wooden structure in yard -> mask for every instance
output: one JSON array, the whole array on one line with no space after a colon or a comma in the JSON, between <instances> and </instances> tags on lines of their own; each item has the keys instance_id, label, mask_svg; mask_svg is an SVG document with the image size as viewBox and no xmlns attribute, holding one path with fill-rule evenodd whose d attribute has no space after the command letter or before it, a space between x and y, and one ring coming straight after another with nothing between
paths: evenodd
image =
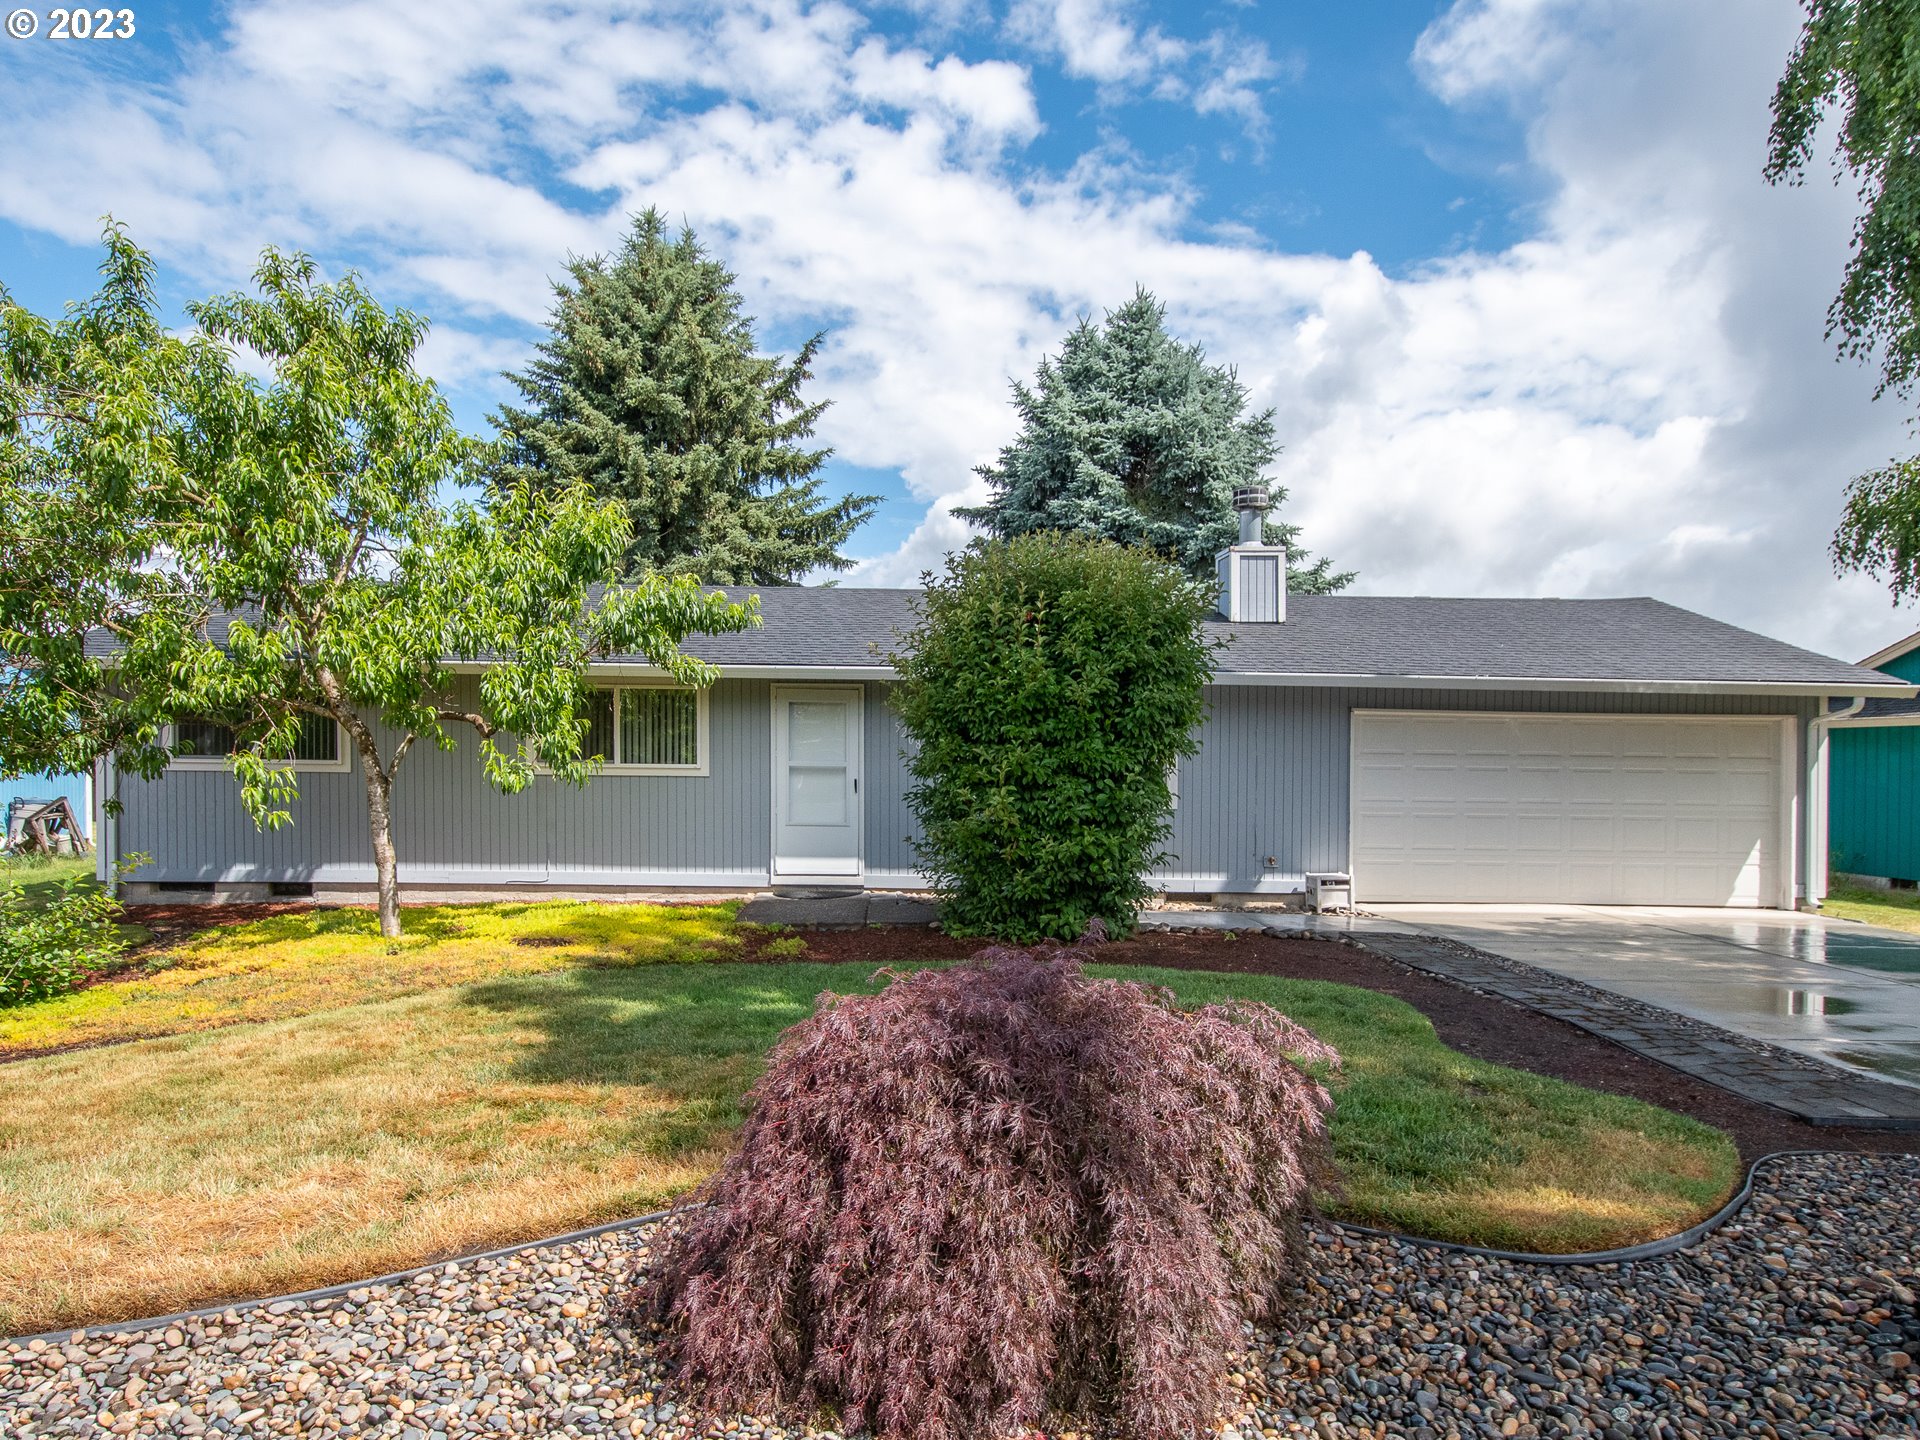
<instances>
[{"instance_id":1,"label":"wooden structure in yard","mask_svg":"<svg viewBox=\"0 0 1920 1440\"><path fill-rule=\"evenodd\" d=\"M70 800L63 796L50 799L16 798L9 804L4 849L13 854L35 853L53 856L70 856L91 853L92 845L80 825Z\"/></svg>"}]
</instances>

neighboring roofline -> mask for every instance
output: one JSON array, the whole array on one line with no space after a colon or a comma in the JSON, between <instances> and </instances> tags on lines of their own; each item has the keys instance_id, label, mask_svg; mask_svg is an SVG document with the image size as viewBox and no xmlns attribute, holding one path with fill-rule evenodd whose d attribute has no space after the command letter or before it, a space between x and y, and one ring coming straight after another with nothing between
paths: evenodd
<instances>
[{"instance_id":1,"label":"neighboring roofline","mask_svg":"<svg viewBox=\"0 0 1920 1440\"><path fill-rule=\"evenodd\" d=\"M1833 720L1831 729L1908 726L1920 726L1920 711L1907 715L1875 716L1860 716Z\"/></svg>"},{"instance_id":2,"label":"neighboring roofline","mask_svg":"<svg viewBox=\"0 0 1920 1440\"><path fill-rule=\"evenodd\" d=\"M1609 693L1738 694L1765 696L1850 696L1862 694L1887 698L1910 698L1920 695L1920 684L1901 683L1850 685L1834 682L1683 681L1588 678L1471 676L1421 676L1224 671L1216 673L1213 684L1280 687L1487 690L1533 689ZM790 680L898 680L897 672L887 666L815 666L735 665L717 664L724 678ZM635 663L590 662L590 672L614 677L659 675L658 667ZM456 673L476 673L488 667L486 662L456 662L446 668Z\"/></svg>"},{"instance_id":3,"label":"neighboring roofline","mask_svg":"<svg viewBox=\"0 0 1920 1440\"><path fill-rule=\"evenodd\" d=\"M1920 629L1858 663L1865 668L1876 669L1886 662L1900 657L1920 646Z\"/></svg>"}]
</instances>

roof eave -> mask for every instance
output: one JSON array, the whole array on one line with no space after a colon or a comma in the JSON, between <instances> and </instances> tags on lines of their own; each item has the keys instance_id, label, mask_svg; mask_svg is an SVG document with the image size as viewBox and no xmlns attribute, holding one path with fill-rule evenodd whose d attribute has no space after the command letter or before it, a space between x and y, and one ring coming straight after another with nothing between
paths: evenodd
<instances>
[{"instance_id":1,"label":"roof eave","mask_svg":"<svg viewBox=\"0 0 1920 1440\"><path fill-rule=\"evenodd\" d=\"M1812 697L1864 695L1887 698L1911 698L1920 694L1920 684L1856 684L1841 680L1809 681L1654 680L1595 677L1400 675L1375 674L1217 671L1212 683L1222 685L1460 690L1549 690L1600 693L1733 694ZM716 664L725 679L897 681L897 672L889 666ZM592 662L591 673L612 677L655 677L665 673L656 666L624 662ZM488 667L486 662L455 662L446 668L457 673L476 673Z\"/></svg>"},{"instance_id":2,"label":"roof eave","mask_svg":"<svg viewBox=\"0 0 1920 1440\"><path fill-rule=\"evenodd\" d=\"M1276 686L1475 690L1549 690L1602 693L1767 695L1816 697L1864 695L1889 698L1908 698L1920 693L1920 685L1855 683L1843 680L1767 681L1638 679L1594 677L1399 675L1363 674L1309 674L1282 672L1236 672L1217 677L1216 683Z\"/></svg>"}]
</instances>

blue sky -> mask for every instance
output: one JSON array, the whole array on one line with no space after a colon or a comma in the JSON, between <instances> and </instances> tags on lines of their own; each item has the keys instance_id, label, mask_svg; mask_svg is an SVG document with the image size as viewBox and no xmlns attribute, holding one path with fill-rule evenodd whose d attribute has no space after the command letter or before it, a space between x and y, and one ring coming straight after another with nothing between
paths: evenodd
<instances>
[{"instance_id":1,"label":"blue sky","mask_svg":"<svg viewBox=\"0 0 1920 1440\"><path fill-rule=\"evenodd\" d=\"M1870 581L1834 578L1823 553L1845 479L1909 445L1898 407L1871 404L1871 374L1833 359L1821 318L1845 257L1850 200L1826 183L1776 191L1759 182L1768 95L1798 25L1793 0L1455 0L1157 6L1120 0L926 0L867 8L802 0L417 7L256 1L142 9L133 41L0 41L9 144L0 155L0 279L25 303L50 311L91 287L99 215L113 211L159 256L169 305L241 283L262 244L299 246L436 321L423 360L476 431L502 395L497 371L525 360L565 254L611 246L629 210L651 202L688 221L736 271L770 348L828 331L818 375L834 487L883 493L887 506L855 540L853 584L904 584L967 534L947 509L980 498L972 470L1012 434L1007 378L1027 375L1073 320L1148 284L1167 301L1174 327L1238 368L1260 404L1276 407L1289 518L1372 593L1656 595L1814 647L1854 657L1914 627Z\"/></svg>"}]
</instances>

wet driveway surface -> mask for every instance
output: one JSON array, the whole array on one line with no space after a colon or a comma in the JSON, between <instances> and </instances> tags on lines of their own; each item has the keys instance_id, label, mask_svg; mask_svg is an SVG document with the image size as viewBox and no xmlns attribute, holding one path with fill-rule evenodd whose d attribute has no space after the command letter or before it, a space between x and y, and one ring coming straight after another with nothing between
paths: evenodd
<instances>
[{"instance_id":1,"label":"wet driveway surface","mask_svg":"<svg viewBox=\"0 0 1920 1440\"><path fill-rule=\"evenodd\" d=\"M1629 907L1381 905L1368 908L1382 917L1653 1004L1862 1073L1920 1087L1920 938L1842 921L1777 911L1740 912Z\"/></svg>"}]
</instances>

